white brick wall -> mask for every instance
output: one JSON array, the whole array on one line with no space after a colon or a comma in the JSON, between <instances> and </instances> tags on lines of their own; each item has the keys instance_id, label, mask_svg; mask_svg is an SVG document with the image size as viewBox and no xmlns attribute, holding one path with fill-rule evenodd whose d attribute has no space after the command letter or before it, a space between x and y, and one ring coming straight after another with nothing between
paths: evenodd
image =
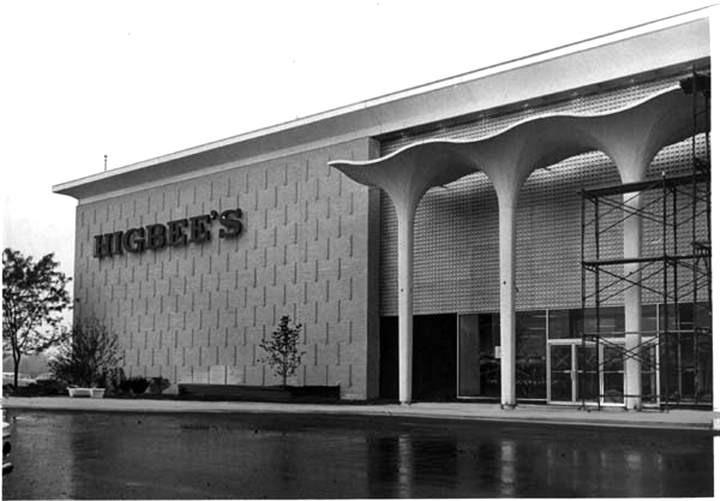
<instances>
[{"instance_id":1,"label":"white brick wall","mask_svg":"<svg viewBox=\"0 0 720 501\"><path fill-rule=\"evenodd\" d=\"M259 363L261 338L270 335L284 313L305 326L302 349L307 352L296 383L311 385L339 384L344 398L364 398L375 395L377 382L360 374L376 373L377 358L368 360L368 346L377 334L376 312L367 308L377 265L368 262L373 242L368 237L370 216L372 211L370 191L329 168L328 159L342 158L365 159L376 153L371 140L363 140L258 164L78 206L75 279L76 319L99 318L120 336L126 375L165 376L173 383L193 382L198 383L277 384L279 380ZM243 209L243 234L237 239L219 240L215 221L210 242L102 258L93 257L93 236L233 208Z\"/></svg>"}]
</instances>

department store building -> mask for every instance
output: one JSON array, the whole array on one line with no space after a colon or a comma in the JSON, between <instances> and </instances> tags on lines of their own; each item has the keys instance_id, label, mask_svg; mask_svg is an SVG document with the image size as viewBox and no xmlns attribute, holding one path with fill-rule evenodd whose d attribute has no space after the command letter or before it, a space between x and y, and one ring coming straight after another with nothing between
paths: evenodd
<instances>
[{"instance_id":1,"label":"department store building","mask_svg":"<svg viewBox=\"0 0 720 501\"><path fill-rule=\"evenodd\" d=\"M306 353L292 385L339 386L341 399L387 399L401 402L462 399L495 401L506 407L526 402L630 408L712 403L709 105L710 53L708 12L702 10L613 34L61 184L53 192L77 198L74 290L76 322L95 317L120 336L123 367L127 376L166 377L173 384L276 386L280 381L261 360L260 341L272 334L283 314L304 325L299 348Z\"/></svg>"}]
</instances>

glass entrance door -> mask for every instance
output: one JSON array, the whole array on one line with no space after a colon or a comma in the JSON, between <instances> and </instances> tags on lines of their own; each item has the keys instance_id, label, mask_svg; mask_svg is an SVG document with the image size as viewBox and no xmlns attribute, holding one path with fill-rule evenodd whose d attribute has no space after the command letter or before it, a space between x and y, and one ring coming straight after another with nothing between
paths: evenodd
<instances>
[{"instance_id":1,"label":"glass entrance door","mask_svg":"<svg viewBox=\"0 0 720 501\"><path fill-rule=\"evenodd\" d=\"M596 347L587 345L583 346L581 340L573 339L574 340L553 341L549 342L548 370L550 377L548 383L548 399L549 403L572 404L577 404L585 400L595 400L597 396L597 376L598 372Z\"/></svg>"},{"instance_id":2,"label":"glass entrance door","mask_svg":"<svg viewBox=\"0 0 720 501\"><path fill-rule=\"evenodd\" d=\"M592 402L597 400L598 390L598 366L597 362L598 352L596 345L586 344L584 347L581 342L580 344L575 345L577 364L577 378L578 382L577 395L577 401L583 402Z\"/></svg>"},{"instance_id":3,"label":"glass entrance door","mask_svg":"<svg viewBox=\"0 0 720 501\"><path fill-rule=\"evenodd\" d=\"M549 394L548 400L552 403L573 403L575 400L575 381L576 377L575 370L575 345L571 344L549 344L550 353L548 358L549 362L548 372L551 376L548 378Z\"/></svg>"},{"instance_id":4,"label":"glass entrance door","mask_svg":"<svg viewBox=\"0 0 720 501\"><path fill-rule=\"evenodd\" d=\"M625 405L625 366L624 343L620 340L612 343L600 346L600 352L601 362L600 366L601 374L601 386L600 388L602 405Z\"/></svg>"},{"instance_id":5,"label":"glass entrance door","mask_svg":"<svg viewBox=\"0 0 720 501\"><path fill-rule=\"evenodd\" d=\"M598 390L600 395L599 403L604 406L621 406L626 404L625 393L625 363L631 355L626 352L623 338L606 340L600 345L589 343L583 346L582 341L577 339L561 340L551 340L548 344L548 372L550 376L548 380L548 402L560 404L578 404L583 402L592 403L598 401ZM647 337L638 353L642 366L642 385L643 405L650 406L658 404L659 372L657 365L659 347L657 341Z\"/></svg>"}]
</instances>

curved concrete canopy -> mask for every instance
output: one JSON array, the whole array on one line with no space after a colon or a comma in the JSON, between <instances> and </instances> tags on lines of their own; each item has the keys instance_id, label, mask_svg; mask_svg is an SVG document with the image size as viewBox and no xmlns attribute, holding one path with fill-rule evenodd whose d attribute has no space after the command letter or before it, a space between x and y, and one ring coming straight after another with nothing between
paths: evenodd
<instances>
[{"instance_id":1,"label":"curved concrete canopy","mask_svg":"<svg viewBox=\"0 0 720 501\"><path fill-rule=\"evenodd\" d=\"M359 183L382 188L393 200L398 218L398 340L399 401L408 404L412 399L413 290L413 229L416 206L430 187L448 183L475 171L483 171L489 176L497 194L499 210L500 326L501 360L501 405L513 407L516 403L515 392L515 218L517 198L523 183L533 170L555 164L569 157L592 150L601 150L614 161L624 183L642 180L648 165L661 148L685 138L707 124L704 99L699 100L701 119L694 121L693 96L674 88L619 111L598 115L558 115L535 118L513 126L495 135L477 140L437 139L411 145L383 158L367 161L333 161L329 163ZM636 290L626 296L626 324L640 318ZM636 256L633 244L639 234L639 225L632 221L626 224L625 251Z\"/></svg>"},{"instance_id":2,"label":"curved concrete canopy","mask_svg":"<svg viewBox=\"0 0 720 501\"><path fill-rule=\"evenodd\" d=\"M616 112L596 115L552 115L527 120L491 136L475 140L435 139L409 145L385 157L368 161L353 161L337 160L329 163L359 183L383 188L395 202L418 202L428 188L453 181L474 171L483 171L490 177L499 195L506 190L517 191L533 170L551 165L570 157L593 150L603 151L614 161L620 171L623 182L641 181L645 169L660 149L692 135L694 129L693 118L693 97L679 89L666 91ZM697 99L699 118L696 125L704 131L704 99Z\"/></svg>"},{"instance_id":3,"label":"curved concrete canopy","mask_svg":"<svg viewBox=\"0 0 720 501\"><path fill-rule=\"evenodd\" d=\"M333 161L329 164L342 171L352 179L362 184L381 188L397 203L417 203L429 188L446 184L466 175L477 171L476 162L460 148L449 147L445 141L430 141L422 144L422 147L409 148L405 150L378 160L353 162Z\"/></svg>"}]
</instances>

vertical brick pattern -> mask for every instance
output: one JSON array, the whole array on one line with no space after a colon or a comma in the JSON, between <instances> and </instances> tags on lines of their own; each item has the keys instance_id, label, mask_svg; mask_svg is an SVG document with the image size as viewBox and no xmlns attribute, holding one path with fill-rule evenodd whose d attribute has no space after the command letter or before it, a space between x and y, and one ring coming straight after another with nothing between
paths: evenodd
<instances>
[{"instance_id":1,"label":"vertical brick pattern","mask_svg":"<svg viewBox=\"0 0 720 501\"><path fill-rule=\"evenodd\" d=\"M414 314L492 311L499 310L498 227L497 198L488 178L482 172L467 176L444 187L431 189L420 202L415 222ZM517 309L576 308L581 306L581 189L621 183L619 175L609 158L599 151L570 158L549 168L536 170L523 185L519 201L517 219ZM407 133L381 142L381 154L385 155L419 140L433 138L478 139L501 131L524 120L557 113L606 113L619 110L663 90L677 85L679 77L674 76L640 84L493 116L489 114L479 120L413 133ZM387 195L381 194L380 315L397 315L397 222L394 208ZM649 179L659 179L664 171L669 176L688 174L691 168L692 142L688 140L665 148L656 156L648 173ZM601 259L622 256L622 223L602 237ZM644 229L644 255L657 253L663 226L646 222ZM658 288L663 275L655 274L649 283ZM607 304L622 304L623 294L617 294ZM619 217L618 211L604 216L605 220ZM704 149L703 138L698 137L699 151ZM698 234L708 233L702 222ZM686 235L681 235L679 241L690 242ZM591 251L592 243L587 241L586 251ZM657 302L649 293L646 301ZM649 210L660 210L662 206L656 205ZM679 282L688 281L682 275Z\"/></svg>"},{"instance_id":2,"label":"vertical brick pattern","mask_svg":"<svg viewBox=\"0 0 720 501\"><path fill-rule=\"evenodd\" d=\"M328 166L328 160L344 158L367 159L372 153L373 141L362 140L249 166L78 206L75 279L76 319L98 318L120 336L125 374L166 377L172 382L267 385L280 382L261 362L260 340L271 335L283 314L304 325L301 350L307 352L295 383L306 385L339 385L344 398L367 398L366 377L357 377L368 371L368 338L372 338L375 320L369 319L368 306L374 285L368 278L369 254L373 244L369 237L369 221L374 210L369 189L353 182ZM98 259L93 257L93 236L233 208L242 208L244 231L238 239L218 239L219 223L213 222L210 242Z\"/></svg>"}]
</instances>

